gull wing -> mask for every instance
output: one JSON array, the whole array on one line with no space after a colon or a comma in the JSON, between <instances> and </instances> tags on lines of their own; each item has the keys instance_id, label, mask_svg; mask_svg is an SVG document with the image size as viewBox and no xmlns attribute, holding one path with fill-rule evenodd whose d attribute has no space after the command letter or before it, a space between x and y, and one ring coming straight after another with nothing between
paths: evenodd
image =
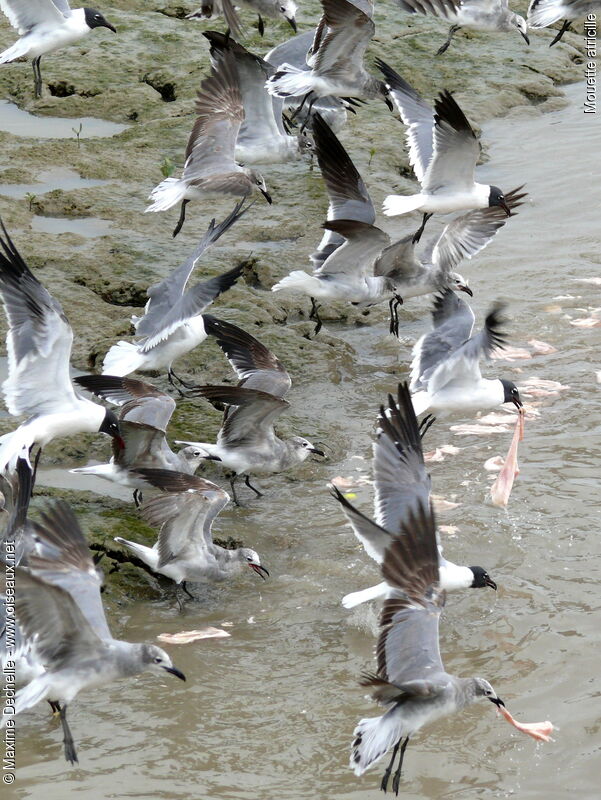
<instances>
[{"instance_id":1,"label":"gull wing","mask_svg":"<svg viewBox=\"0 0 601 800\"><path fill-rule=\"evenodd\" d=\"M273 423L289 406L288 402L265 392L244 387L204 386L196 390L197 394L210 400L236 407L226 409L223 425L219 432L217 442L224 445L247 445L258 444L263 445L265 438L273 437Z\"/></svg>"},{"instance_id":2,"label":"gull wing","mask_svg":"<svg viewBox=\"0 0 601 800\"><path fill-rule=\"evenodd\" d=\"M8 377L2 385L9 413L16 416L64 412L78 405L69 372L73 333L60 304L50 294L31 272L17 250L1 221L4 237L0 236L0 292L9 324L7 339L8 363Z\"/></svg>"},{"instance_id":3,"label":"gull wing","mask_svg":"<svg viewBox=\"0 0 601 800\"><path fill-rule=\"evenodd\" d=\"M176 557L180 556L189 548L209 548L213 543L211 529L213 521L229 501L229 495L215 484L207 480L175 471L148 469L140 469L132 471L154 487L161 489L163 493L142 504L141 511L143 517L152 527L160 527L158 542L159 567L164 566Z\"/></svg>"},{"instance_id":4,"label":"gull wing","mask_svg":"<svg viewBox=\"0 0 601 800\"><path fill-rule=\"evenodd\" d=\"M427 507L430 495L431 481L424 462L422 446L422 432L416 418L407 382L398 385L397 401L388 395L388 408L381 407L378 419L378 438L373 447L373 461L375 494L374 503L376 522L386 530L399 534L410 513L420 507Z\"/></svg>"},{"instance_id":5,"label":"gull wing","mask_svg":"<svg viewBox=\"0 0 601 800\"><path fill-rule=\"evenodd\" d=\"M93 632L102 639L110 639L111 635L106 618L101 598L102 580L95 566L85 537L71 508L65 501L56 500L41 515L42 524L36 524L36 539L40 541L43 547L44 557L33 555L28 556L28 566L31 574L68 592L82 613ZM54 549L57 557L47 556Z\"/></svg>"},{"instance_id":6,"label":"gull wing","mask_svg":"<svg viewBox=\"0 0 601 800\"><path fill-rule=\"evenodd\" d=\"M429 380L434 371L470 337L475 319L474 315L469 305L448 287L436 296L432 312L433 330L421 337L413 348L413 360L411 366L411 392L427 388Z\"/></svg>"},{"instance_id":7,"label":"gull wing","mask_svg":"<svg viewBox=\"0 0 601 800\"><path fill-rule=\"evenodd\" d=\"M225 52L212 67L210 76L202 81L195 108L197 117L185 151L185 163L182 179L191 182L201 182L214 176L216 181L221 176L241 171L234 159L235 146L239 131L244 118L244 111L235 62L232 53Z\"/></svg>"},{"instance_id":8,"label":"gull wing","mask_svg":"<svg viewBox=\"0 0 601 800\"><path fill-rule=\"evenodd\" d=\"M434 151L434 127L435 123L434 110L423 99L418 92L396 73L390 66L380 59L376 59L376 65L382 72L387 86L403 122L407 127L406 136L409 149L409 161L417 178L422 184Z\"/></svg>"},{"instance_id":9,"label":"gull wing","mask_svg":"<svg viewBox=\"0 0 601 800\"><path fill-rule=\"evenodd\" d=\"M476 164L480 153L480 145L466 117L450 93L446 90L441 92L434 105L435 115L433 156L423 177L422 188L432 194L442 188L446 191L470 191L473 187Z\"/></svg>"},{"instance_id":10,"label":"gull wing","mask_svg":"<svg viewBox=\"0 0 601 800\"><path fill-rule=\"evenodd\" d=\"M291 378L277 357L264 345L244 330L232 324L208 315L204 315L206 333L215 338L239 378L239 387L257 390L282 399L291 387Z\"/></svg>"},{"instance_id":11,"label":"gull wing","mask_svg":"<svg viewBox=\"0 0 601 800\"><path fill-rule=\"evenodd\" d=\"M394 596L385 601L380 618L381 631L376 648L377 675L367 675L361 684L374 687L374 698L386 704L406 696L428 697L437 695L448 681L440 655L439 644L439 619L445 600L445 592L440 589L438 581L438 556L435 521L429 505L420 505L402 525L402 536L396 537L385 553L382 569L383 578L395 591Z\"/></svg>"},{"instance_id":12,"label":"gull wing","mask_svg":"<svg viewBox=\"0 0 601 800\"><path fill-rule=\"evenodd\" d=\"M317 50L312 53L312 69L317 75L347 76L349 72L359 72L363 67L363 59L368 45L375 31L375 25L370 14L347 0L321 0L323 11L323 25L327 26L327 30L317 43Z\"/></svg>"},{"instance_id":13,"label":"gull wing","mask_svg":"<svg viewBox=\"0 0 601 800\"><path fill-rule=\"evenodd\" d=\"M340 220L355 220L372 226L375 222L376 216L374 207L364 182L345 149L328 125L319 114L314 113L312 127L314 137L315 152L329 198L327 217L328 222ZM343 236L327 229L316 251L310 257L316 270L334 250L344 242Z\"/></svg>"},{"instance_id":14,"label":"gull wing","mask_svg":"<svg viewBox=\"0 0 601 800\"><path fill-rule=\"evenodd\" d=\"M21 36L27 33L34 27L39 24L61 25L72 13L67 0L57 0L53 2L49 0L0 0L0 8L7 17L11 25L15 28Z\"/></svg>"},{"instance_id":15,"label":"gull wing","mask_svg":"<svg viewBox=\"0 0 601 800\"><path fill-rule=\"evenodd\" d=\"M410 14L414 14L418 13L424 15L430 14L434 16L446 19L450 21L454 21L461 6L461 0L397 0L397 3L402 10Z\"/></svg>"},{"instance_id":16,"label":"gull wing","mask_svg":"<svg viewBox=\"0 0 601 800\"><path fill-rule=\"evenodd\" d=\"M131 378L105 375L88 375L74 378L74 382L81 387L105 400L121 407L120 420L135 423L141 423L165 432L176 406L175 401L167 394L151 384Z\"/></svg>"},{"instance_id":17,"label":"gull wing","mask_svg":"<svg viewBox=\"0 0 601 800\"><path fill-rule=\"evenodd\" d=\"M504 226L508 218L504 210L498 206L494 206L471 211L456 218L444 228L440 236L431 240L423 254L424 261L431 263L447 272L453 270L465 258L470 259L488 245L500 228ZM527 193L522 193L523 185L506 194L505 199L507 206L513 211L522 204L523 198L527 197Z\"/></svg>"},{"instance_id":18,"label":"gull wing","mask_svg":"<svg viewBox=\"0 0 601 800\"><path fill-rule=\"evenodd\" d=\"M336 487L332 485L331 489L332 495L340 504L345 515L356 537L362 544L367 554L378 563L382 563L386 549L390 546L394 538L393 534L358 511Z\"/></svg>"},{"instance_id":19,"label":"gull wing","mask_svg":"<svg viewBox=\"0 0 601 800\"><path fill-rule=\"evenodd\" d=\"M372 264L376 258L390 243L390 237L380 229L372 225L354 220L341 220L327 221L323 227L343 237L344 243L331 253L315 273L319 275L344 273L350 274L370 272Z\"/></svg>"}]
</instances>

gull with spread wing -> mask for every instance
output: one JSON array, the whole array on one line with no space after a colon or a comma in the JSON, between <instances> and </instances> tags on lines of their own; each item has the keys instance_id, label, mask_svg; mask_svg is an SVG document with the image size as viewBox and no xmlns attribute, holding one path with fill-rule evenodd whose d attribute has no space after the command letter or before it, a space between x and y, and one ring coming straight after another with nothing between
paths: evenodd
<instances>
[{"instance_id":1,"label":"gull with spread wing","mask_svg":"<svg viewBox=\"0 0 601 800\"><path fill-rule=\"evenodd\" d=\"M148 484L136 473L139 468L164 469L193 475L203 459L212 459L208 453L196 447L188 446L175 453L171 449L166 438L167 427L177 404L169 395L150 384L129 378L103 375L88 375L74 378L75 382L84 389L120 407L119 428L124 445L114 444L112 457L109 463L76 468L69 471L76 474L93 475L134 489L134 502L139 505L142 489Z\"/></svg>"},{"instance_id":2,"label":"gull with spread wing","mask_svg":"<svg viewBox=\"0 0 601 800\"><path fill-rule=\"evenodd\" d=\"M213 542L212 525L217 516L231 499L226 492L210 481L191 475L165 470L139 469L136 474L148 484L162 490L160 494L143 504L141 508L142 518L152 526L159 529L158 539L152 548L118 537L114 539L125 546L153 570L175 581L188 594L186 582L224 581L240 573L244 567L249 567L264 579L269 573L254 550L246 547L226 549Z\"/></svg>"},{"instance_id":3,"label":"gull with spread wing","mask_svg":"<svg viewBox=\"0 0 601 800\"><path fill-rule=\"evenodd\" d=\"M422 437L433 421L429 416L420 427L415 416L408 386L404 383L398 386L397 402L389 395L387 408L380 407L377 440L373 446L374 496L375 520L369 518L357 510L339 490L332 486L333 495L338 501L355 535L363 545L366 551L378 564L382 564L386 550L401 532L401 526L420 505L426 506L430 501L431 480L425 466L422 448ZM449 591L470 588L498 588L485 569L479 566L459 566L442 557L442 549L438 543L439 559L439 581L442 589ZM346 595L341 602L345 608L352 608L363 602L388 595L393 588L385 581L378 585Z\"/></svg>"},{"instance_id":4,"label":"gull with spread wing","mask_svg":"<svg viewBox=\"0 0 601 800\"><path fill-rule=\"evenodd\" d=\"M510 212L503 193L498 187L475 182L475 168L480 152L480 144L465 115L450 93L446 90L441 92L432 109L411 86L383 61L377 59L377 64L384 75L387 87L404 124L408 126L407 135L410 163L421 186L421 192L410 196L390 195L385 198L383 206L385 215L392 216L418 211L423 213L423 224L415 236L419 238L428 219L435 213L443 214L498 205L509 216Z\"/></svg>"},{"instance_id":5,"label":"gull with spread wing","mask_svg":"<svg viewBox=\"0 0 601 800\"><path fill-rule=\"evenodd\" d=\"M153 189L150 196L152 203L146 208L146 212L156 212L166 210L181 202L180 216L173 233L176 237L185 221L186 206L190 200L202 200L215 194L225 194L244 198L256 191L261 192L268 202L272 202L262 176L253 169L240 166L235 159L235 148L240 128L244 120L244 109L235 61L232 53L227 52L214 63L209 77L202 81L196 104L196 120L186 148L184 169L180 178L168 177Z\"/></svg>"},{"instance_id":6,"label":"gull with spread wing","mask_svg":"<svg viewBox=\"0 0 601 800\"><path fill-rule=\"evenodd\" d=\"M27 419L14 431L0 437L0 469L14 469L19 454L27 456L35 444L39 447L36 457L36 467L42 449L55 438L80 434L102 432L120 440L117 418L113 412L76 394L70 375L70 359L73 340L73 331L59 303L34 276L17 250L1 221L3 235L0 239L0 293L9 324L7 337L8 375L2 386L8 412L14 416L26 415Z\"/></svg>"},{"instance_id":7,"label":"gull with spread wing","mask_svg":"<svg viewBox=\"0 0 601 800\"><path fill-rule=\"evenodd\" d=\"M400 533L385 551L382 564L382 574L390 589L380 615L380 633L376 649L377 673L364 673L361 686L371 687L373 698L387 709L380 717L361 719L355 729L349 766L360 776L392 748L392 757L381 781L381 790L386 791L397 753L400 761L393 777L392 789L398 795L403 759L409 741L423 726L462 709L482 698L488 699L498 707L504 705L488 681L479 677L459 678L446 672L440 656L439 643L439 621L446 595L439 582L439 562L435 519L428 502L420 501L401 524Z\"/></svg>"},{"instance_id":8,"label":"gull with spread wing","mask_svg":"<svg viewBox=\"0 0 601 800\"><path fill-rule=\"evenodd\" d=\"M116 29L107 21L99 11L89 8L71 9L68 0L0 0L0 8L7 17L11 25L18 30L20 38L10 47L0 54L0 63L7 63L23 57L31 58L34 76L35 98L42 97L42 81L40 63L43 56L79 40L95 28L104 27L116 34Z\"/></svg>"},{"instance_id":9,"label":"gull with spread wing","mask_svg":"<svg viewBox=\"0 0 601 800\"><path fill-rule=\"evenodd\" d=\"M254 10L258 16L258 29L260 36L264 35L264 16L275 19L283 19L292 27L293 31L297 32L296 16L297 6L294 0L239 0L243 6ZM231 0L204 0L200 8L186 16L187 19L212 19L219 15L223 15L229 30L236 38L241 38L244 32L236 7Z\"/></svg>"},{"instance_id":10,"label":"gull with spread wing","mask_svg":"<svg viewBox=\"0 0 601 800\"><path fill-rule=\"evenodd\" d=\"M503 322L501 315L504 305L497 302L487 313L483 330L472 336L475 317L469 305L449 288L436 297L432 313L433 330L419 339L414 347L411 368L411 380L412 402L417 416L428 411L440 415L458 411L473 411L491 408L504 403L513 403L521 414L522 404L518 390L513 382L505 379L482 379L479 363L482 356L489 359L494 349L503 345L507 339L501 329Z\"/></svg>"},{"instance_id":11,"label":"gull with spread wing","mask_svg":"<svg viewBox=\"0 0 601 800\"><path fill-rule=\"evenodd\" d=\"M238 280L243 268L241 264L229 271L186 289L190 277L203 253L249 209L241 210L243 200L236 206L227 218L217 225L212 219L205 235L189 258L162 281L150 287L146 292L149 298L142 316L132 318L137 340L132 343L123 340L112 346L104 358L102 373L113 376L123 376L135 371L157 370L167 368L170 384L177 378L171 367L174 361L191 351L206 338L202 312L221 294L229 289Z\"/></svg>"},{"instance_id":12,"label":"gull with spread wing","mask_svg":"<svg viewBox=\"0 0 601 800\"><path fill-rule=\"evenodd\" d=\"M531 0L528 10L527 19L529 27L536 29L541 29L562 20L562 27L548 46L552 46L560 41L566 31L570 29L572 21L590 14L597 15L601 10L601 0Z\"/></svg>"},{"instance_id":13,"label":"gull with spread wing","mask_svg":"<svg viewBox=\"0 0 601 800\"><path fill-rule=\"evenodd\" d=\"M215 444L184 441L177 443L197 446L218 459L229 478L234 502L239 506L234 483L240 475L245 475L245 484L260 497L262 493L250 484L250 474L273 474L295 467L307 459L310 454L326 455L308 440L298 436L285 440L280 439L274 431L274 422L290 405L284 398L291 386L291 379L280 361L263 344L239 327L207 315L205 319L207 333L214 337L240 379L237 386L202 386L192 391L212 402L226 406L222 425Z\"/></svg>"}]
</instances>

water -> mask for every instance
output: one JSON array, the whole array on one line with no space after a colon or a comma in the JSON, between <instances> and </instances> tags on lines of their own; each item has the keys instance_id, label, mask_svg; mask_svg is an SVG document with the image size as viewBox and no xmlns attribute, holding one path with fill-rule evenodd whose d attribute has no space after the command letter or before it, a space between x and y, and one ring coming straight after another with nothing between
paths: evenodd
<instances>
[{"instance_id":1,"label":"water","mask_svg":"<svg viewBox=\"0 0 601 800\"><path fill-rule=\"evenodd\" d=\"M53 234L72 233L87 238L94 238L109 235L114 232L111 221L101 219L92 217L86 218L51 217L38 215L34 215L31 222L31 226L34 231Z\"/></svg>"},{"instance_id":2,"label":"water","mask_svg":"<svg viewBox=\"0 0 601 800\"><path fill-rule=\"evenodd\" d=\"M35 116L6 100L0 100L0 130L18 136L51 139L74 138L76 135L74 129L79 131L80 123L82 127L78 138L84 139L116 136L126 129L127 125L90 117L71 118L40 116Z\"/></svg>"},{"instance_id":3,"label":"water","mask_svg":"<svg viewBox=\"0 0 601 800\"><path fill-rule=\"evenodd\" d=\"M404 800L507 798L561 800L572 794L583 800L599 798L599 582L601 578L598 484L600 435L597 385L599 330L573 327L568 319L588 316L587 308L601 306L601 289L578 280L599 274L598 225L601 185L592 175L601 144L598 118L582 114L583 86L569 88L570 108L550 115L492 121L482 132L492 159L478 173L508 190L525 181L531 200L477 261L460 269L471 280L478 323L492 300L502 296L510 302L510 340L518 346L535 337L557 346L557 354L487 368L518 382L531 376L557 380L572 388L541 403L539 420L529 423L520 453L521 472L506 512L490 506L484 460L507 450L511 434L476 437L452 436L448 422L438 423L428 436L428 447L453 442L462 452L431 467L434 492L462 503L439 520L460 530L445 541L445 553L455 561L486 566L501 588L451 596L441 624L441 652L449 672L488 677L517 718L528 721L550 718L559 726L555 743L539 746L497 719L491 703L481 703L420 733L409 746L401 792ZM383 765L358 780L347 767L349 746L355 721L379 712L356 681L362 669L372 668L374 611L364 607L349 614L338 604L342 595L380 580L376 568L353 538L325 485L330 478L367 472L376 409L408 366L409 350L386 338L383 326L353 328L327 323L327 330L340 339L330 384L318 378L294 385L283 427L328 443L333 451L327 464L307 463L296 473L257 481L267 495L244 509L226 509L216 525L218 535L238 534L259 551L272 576L265 584L250 573L231 585L206 588L181 616L168 596L118 607L109 617L113 632L132 640L152 640L157 634L231 622L231 638L167 647L189 682L145 677L84 695L72 705L71 724L79 748L80 769L69 769L61 758L61 734L43 704L20 720L18 797L38 800L129 798L256 800L365 800L376 798ZM424 318L403 324L403 337L417 337L427 323ZM356 488L358 508L370 512L370 487Z\"/></svg>"},{"instance_id":4,"label":"water","mask_svg":"<svg viewBox=\"0 0 601 800\"><path fill-rule=\"evenodd\" d=\"M57 189L67 191L98 186L108 183L108 181L82 178L76 171L63 167L55 167L39 173L35 183L28 184L6 183L0 183L0 195L16 198L22 198L29 194L38 196Z\"/></svg>"}]
</instances>

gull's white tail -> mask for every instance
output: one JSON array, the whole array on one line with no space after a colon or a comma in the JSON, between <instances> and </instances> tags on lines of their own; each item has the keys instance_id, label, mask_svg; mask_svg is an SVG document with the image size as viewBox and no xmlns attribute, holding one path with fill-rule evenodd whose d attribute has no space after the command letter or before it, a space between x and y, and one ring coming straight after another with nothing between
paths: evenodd
<instances>
[{"instance_id":1,"label":"gull's white tail","mask_svg":"<svg viewBox=\"0 0 601 800\"><path fill-rule=\"evenodd\" d=\"M412 402L414 411L417 418L429 408L430 400L428 393L424 391L419 391L412 395Z\"/></svg>"},{"instance_id":2,"label":"gull's white tail","mask_svg":"<svg viewBox=\"0 0 601 800\"><path fill-rule=\"evenodd\" d=\"M385 215L389 216L402 215L407 214L418 209L423 205L425 198L422 194L408 196L392 195L387 196L383 202L383 210Z\"/></svg>"},{"instance_id":3,"label":"gull's white tail","mask_svg":"<svg viewBox=\"0 0 601 800\"><path fill-rule=\"evenodd\" d=\"M343 606L348 609L352 608L367 601L381 597L385 595L389 585L385 582L380 583L380 584L355 592L345 595L341 601Z\"/></svg>"},{"instance_id":4,"label":"gull's white tail","mask_svg":"<svg viewBox=\"0 0 601 800\"><path fill-rule=\"evenodd\" d=\"M11 471L15 469L17 460L20 455L29 461L29 451L34 443L34 434L28 425L24 424L15 430L0 437L0 472L8 467Z\"/></svg>"},{"instance_id":5,"label":"gull's white tail","mask_svg":"<svg viewBox=\"0 0 601 800\"><path fill-rule=\"evenodd\" d=\"M166 210L172 207L183 200L187 189L187 185L185 181L170 177L163 181L153 189L149 197L153 202L146 208L144 212L156 212Z\"/></svg>"},{"instance_id":6,"label":"gull's white tail","mask_svg":"<svg viewBox=\"0 0 601 800\"><path fill-rule=\"evenodd\" d=\"M374 718L365 718L360 720L354 731L354 739L351 751L350 764L356 775L361 775L399 741L401 737L407 735L404 731L402 718L395 707L382 716Z\"/></svg>"},{"instance_id":7,"label":"gull's white tail","mask_svg":"<svg viewBox=\"0 0 601 800\"><path fill-rule=\"evenodd\" d=\"M42 700L47 697L50 687L50 679L48 673L43 673L17 692L15 697L14 716L25 710L32 707ZM6 724L9 715L3 715L0 725L0 729Z\"/></svg>"},{"instance_id":8,"label":"gull's white tail","mask_svg":"<svg viewBox=\"0 0 601 800\"><path fill-rule=\"evenodd\" d=\"M278 67L277 72L265 83L269 94L281 97L300 96L306 95L313 90L313 78L310 71L300 69L290 64L285 63Z\"/></svg>"},{"instance_id":9,"label":"gull's white tail","mask_svg":"<svg viewBox=\"0 0 601 800\"><path fill-rule=\"evenodd\" d=\"M116 472L114 464L107 463L84 467L70 469L69 473L93 475L110 479L114 477Z\"/></svg>"},{"instance_id":10,"label":"gull's white tail","mask_svg":"<svg viewBox=\"0 0 601 800\"><path fill-rule=\"evenodd\" d=\"M7 63L27 54L29 47L27 44L24 45L22 40L19 40L10 47L1 53L0 54L0 63Z\"/></svg>"},{"instance_id":11,"label":"gull's white tail","mask_svg":"<svg viewBox=\"0 0 601 800\"><path fill-rule=\"evenodd\" d=\"M152 548L118 537L114 537L115 541L122 544L128 548L153 570L156 570L158 565L159 559L158 551Z\"/></svg>"},{"instance_id":12,"label":"gull's white tail","mask_svg":"<svg viewBox=\"0 0 601 800\"><path fill-rule=\"evenodd\" d=\"M136 344L124 341L120 341L112 346L105 356L103 364L103 375L123 376L127 375L139 368L144 363L144 357L139 348Z\"/></svg>"},{"instance_id":13,"label":"gull's white tail","mask_svg":"<svg viewBox=\"0 0 601 800\"><path fill-rule=\"evenodd\" d=\"M313 296L319 296L323 286L322 282L316 277L301 270L295 270L286 276L271 288L273 292L284 291L298 292Z\"/></svg>"}]
</instances>

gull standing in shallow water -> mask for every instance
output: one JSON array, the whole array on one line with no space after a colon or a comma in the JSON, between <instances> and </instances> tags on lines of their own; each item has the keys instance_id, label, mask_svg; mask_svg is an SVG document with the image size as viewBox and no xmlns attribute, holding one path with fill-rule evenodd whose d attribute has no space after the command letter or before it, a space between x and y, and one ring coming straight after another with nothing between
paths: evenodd
<instances>
[{"instance_id":1,"label":"gull standing in shallow water","mask_svg":"<svg viewBox=\"0 0 601 800\"><path fill-rule=\"evenodd\" d=\"M326 455L306 439L298 436L283 440L276 435L273 426L276 419L290 406L284 398L291 386L291 379L275 355L256 339L239 327L205 314L206 332L215 338L240 379L237 386L203 386L193 390L194 394L204 397L213 403L226 405L223 421L216 444L181 441L177 443L197 446L218 459L229 477L234 502L239 505L235 489L235 482L239 476L244 475L246 484L258 497L263 494L250 484L250 475L277 473L299 465L313 453L322 456Z\"/></svg>"},{"instance_id":2,"label":"gull standing in shallow water","mask_svg":"<svg viewBox=\"0 0 601 800\"><path fill-rule=\"evenodd\" d=\"M410 738L425 725L462 709L484 697L499 707L505 705L488 681L479 677L459 678L446 672L441 659L439 647L439 621L446 595L439 583L439 566L435 520L429 505L420 502L417 507L401 525L401 533L385 551L382 566L382 575L391 588L380 615L380 633L376 649L377 669L375 674L365 673L360 684L373 688L372 697L387 709L380 717L361 719L355 729L350 764L356 775L361 775L392 748L392 757L381 781L381 790L386 791L395 760L399 753L399 763L393 778L392 789L398 795L403 759Z\"/></svg>"},{"instance_id":3,"label":"gull standing in shallow water","mask_svg":"<svg viewBox=\"0 0 601 800\"><path fill-rule=\"evenodd\" d=\"M264 178L256 171L239 165L235 160L235 148L240 128L244 120L244 110L235 61L232 53L226 52L212 66L211 75L202 82L196 105L196 120L186 148L184 166L181 178L168 177L153 189L150 196L152 203L146 208L145 212L156 212L166 210L181 202L180 216L173 233L174 238L179 232L185 220L186 206L190 200L205 200L213 194L225 194L244 198L256 191L261 192L270 205L272 201L266 189Z\"/></svg>"},{"instance_id":4,"label":"gull standing in shallow water","mask_svg":"<svg viewBox=\"0 0 601 800\"><path fill-rule=\"evenodd\" d=\"M97 476L134 489L134 501L138 506L141 496L141 489L148 484L135 472L141 468L161 469L193 474L204 459L211 459L208 453L196 447L188 446L175 453L170 448L166 438L166 430L176 406L174 399L151 384L129 378L101 375L75 377L75 382L84 389L104 399L121 407L119 418L119 429L124 446L114 443L112 458L109 463L71 469L71 473Z\"/></svg>"},{"instance_id":5,"label":"gull standing in shallow water","mask_svg":"<svg viewBox=\"0 0 601 800\"><path fill-rule=\"evenodd\" d=\"M355 535L363 545L366 551L378 564L382 564L386 550L397 536L402 535L401 526L420 505L425 506L430 502L431 481L424 462L421 439L434 420L428 417L420 427L413 409L408 385L399 383L397 403L389 394L388 408L380 407L377 440L373 446L374 495L375 521L371 520L356 509L337 488L332 487L334 497L338 500ZM459 566L443 558L442 549L438 543L439 559L439 581L441 588L448 591L471 588L498 588L486 570L479 566ZM351 608L368 600L386 596L392 591L392 586L385 581L375 586L346 595L342 601L344 607Z\"/></svg>"},{"instance_id":6,"label":"gull standing in shallow water","mask_svg":"<svg viewBox=\"0 0 601 800\"><path fill-rule=\"evenodd\" d=\"M416 13L444 18L452 23L447 40L437 51L437 55L444 53L450 45L453 35L462 28L493 32L509 32L517 30L526 42L530 44L527 32L527 21L521 16L511 11L507 0L397 0L401 9L411 14Z\"/></svg>"},{"instance_id":7,"label":"gull standing in shallow water","mask_svg":"<svg viewBox=\"0 0 601 800\"><path fill-rule=\"evenodd\" d=\"M14 431L0 437L0 471L7 467L14 469L18 456L29 454L35 444L39 447L35 461L36 467L42 448L56 437L99 432L106 433L121 442L117 418L113 412L76 394L70 375L70 359L73 340L73 333L61 306L49 293L28 268L0 220L4 237L0 236L0 292L9 324L7 339L8 363L8 376L2 387L9 413L14 416L27 415L27 419Z\"/></svg>"},{"instance_id":8,"label":"gull standing in shallow water","mask_svg":"<svg viewBox=\"0 0 601 800\"><path fill-rule=\"evenodd\" d=\"M17 693L14 709L15 715L32 707L45 698L58 705L62 727L65 757L72 764L78 761L75 745L67 720L67 709L80 691L105 685L149 671L161 676L166 672L184 680L186 676L174 667L167 653L155 645L129 642L112 638L102 605L99 580L90 558L81 556L80 546L85 540L73 513L66 503L56 501L44 517L45 529L39 531L40 538L67 558L56 559L29 557L29 568L16 568L17 591L15 601L16 618L25 639L31 641L36 655L46 669ZM7 723L4 715L0 727Z\"/></svg>"},{"instance_id":9,"label":"gull standing in shallow water","mask_svg":"<svg viewBox=\"0 0 601 800\"><path fill-rule=\"evenodd\" d=\"M146 292L149 298L142 317L131 317L138 339L134 342L120 341L111 347L104 359L102 373L113 376L123 376L135 371L147 371L167 368L169 380L172 384L177 377L172 369L173 362L203 342L206 337L202 312L221 294L229 289L238 280L243 268L242 264L225 273L197 284L186 290L186 286L197 263L204 252L249 209L240 210L243 202L241 200L226 219L216 226L213 218L205 235L189 258L161 282L150 287Z\"/></svg>"},{"instance_id":10,"label":"gull standing in shallow water","mask_svg":"<svg viewBox=\"0 0 601 800\"><path fill-rule=\"evenodd\" d=\"M389 216L406 214L416 210L423 212L423 223L415 237L420 237L428 219L435 213L445 214L458 211L500 206L509 217L510 213L503 193L498 187L474 182L475 168L480 152L480 144L463 112L448 91L441 92L432 109L411 86L383 61L377 60L377 64L385 76L386 84L403 122L408 128L406 135L409 146L409 161L421 186L420 193L410 196L388 195L383 202L384 213Z\"/></svg>"},{"instance_id":11,"label":"gull standing in shallow water","mask_svg":"<svg viewBox=\"0 0 601 800\"><path fill-rule=\"evenodd\" d=\"M68 0L0 0L0 8L7 17L11 25L16 28L21 38L5 51L0 54L0 63L7 63L22 57L31 58L34 76L35 97L40 98L42 93L41 57L79 40L95 28L104 26L116 34L116 29L106 20L100 12L90 8L71 9Z\"/></svg>"},{"instance_id":12,"label":"gull standing in shallow water","mask_svg":"<svg viewBox=\"0 0 601 800\"><path fill-rule=\"evenodd\" d=\"M448 288L436 298L432 312L433 330L420 338L414 347L411 368L411 386L413 407L417 416L427 411L440 415L457 411L465 412L486 409L510 402L514 404L520 413L522 405L517 387L513 382L503 379L483 379L480 371L479 362L482 356L489 358L494 349L503 345L506 339L500 329L503 321L500 315L504 305L497 303L491 308L486 317L484 327L480 332L471 336L475 319L469 304Z\"/></svg>"},{"instance_id":13,"label":"gull standing in shallow water","mask_svg":"<svg viewBox=\"0 0 601 800\"><path fill-rule=\"evenodd\" d=\"M141 508L142 517L152 526L160 529L157 542L152 548L116 536L114 540L124 545L153 570L182 585L182 589L190 596L185 582L223 581L233 577L245 567L249 567L264 579L269 573L254 550L246 547L227 549L214 543L211 529L214 520L230 500L229 495L214 483L196 476L164 470L141 469L136 472L147 484L161 489L162 493L143 504Z\"/></svg>"}]
</instances>

